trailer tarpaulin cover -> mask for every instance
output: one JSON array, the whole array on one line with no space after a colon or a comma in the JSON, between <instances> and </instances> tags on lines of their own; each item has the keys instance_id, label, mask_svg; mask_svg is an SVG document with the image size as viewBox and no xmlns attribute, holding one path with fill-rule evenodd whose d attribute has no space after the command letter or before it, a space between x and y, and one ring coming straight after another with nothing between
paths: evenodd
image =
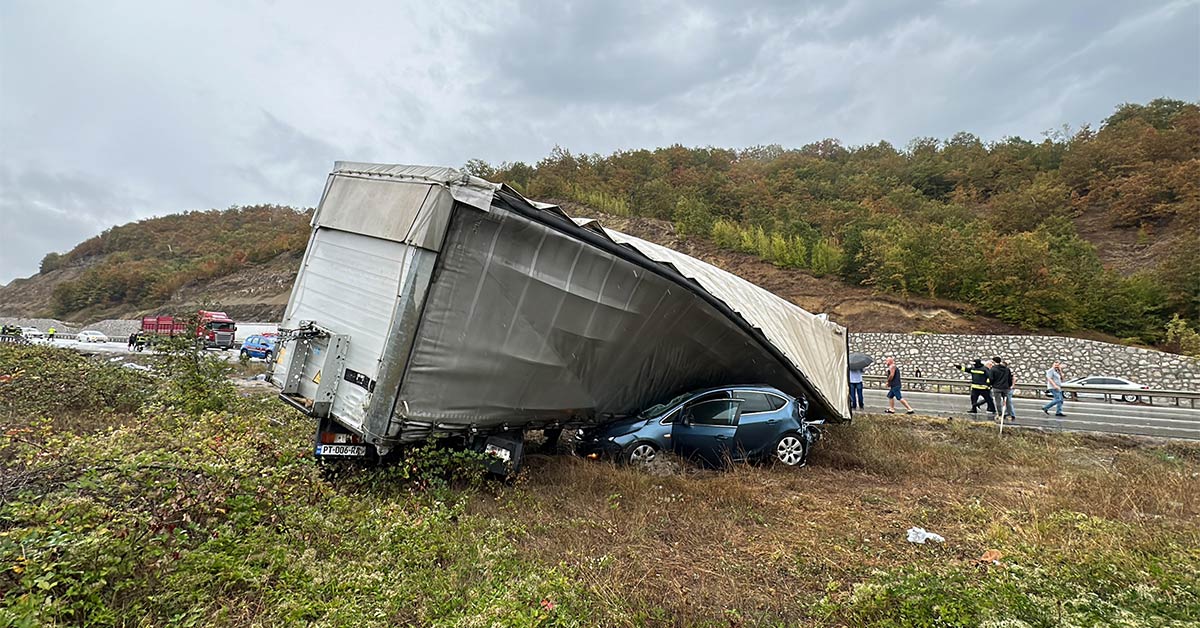
<instances>
[{"instance_id":1,"label":"trailer tarpaulin cover","mask_svg":"<svg viewBox=\"0 0 1200 628\"><path fill-rule=\"evenodd\" d=\"M379 224L398 233L411 224L407 237L354 229L363 234L406 241L440 251L395 406L395 419L386 436L401 436L405 425L492 426L598 420L607 416L632 414L683 391L714 385L764 383L809 399L813 416L836 420L849 418L846 330L736 276L681 253L600 226L593 221L569 219L557 206L531 202L509 189L450 169L339 163L330 186L339 189L342 177L432 187L420 210L400 222L329 215L343 224ZM336 189L338 196L349 198L350 191Z\"/></svg>"}]
</instances>

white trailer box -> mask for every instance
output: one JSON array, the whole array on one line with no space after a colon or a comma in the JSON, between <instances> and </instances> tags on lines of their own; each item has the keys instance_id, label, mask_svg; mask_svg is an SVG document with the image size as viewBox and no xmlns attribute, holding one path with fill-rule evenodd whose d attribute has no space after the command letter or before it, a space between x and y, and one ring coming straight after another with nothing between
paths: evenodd
<instances>
[{"instance_id":1,"label":"white trailer box","mask_svg":"<svg viewBox=\"0 0 1200 628\"><path fill-rule=\"evenodd\" d=\"M848 420L847 335L842 328L736 276L678 252L601 227L596 221L571 219L557 207L529 201L511 189L447 168L338 162L312 221L313 231L284 316L273 379L285 401L345 433L335 442L317 443L318 454L360 453L368 447L383 455L396 446L435 437L461 437L470 441L489 435L595 424L627 416L680 392L715 385L762 383L808 399L810 420Z\"/></svg>"}]
</instances>

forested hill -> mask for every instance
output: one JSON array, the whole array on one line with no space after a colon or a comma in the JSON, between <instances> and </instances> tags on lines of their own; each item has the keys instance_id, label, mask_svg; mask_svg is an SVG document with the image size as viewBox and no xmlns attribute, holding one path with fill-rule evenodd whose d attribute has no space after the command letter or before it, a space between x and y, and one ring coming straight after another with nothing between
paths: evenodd
<instances>
[{"instance_id":1,"label":"forested hill","mask_svg":"<svg viewBox=\"0 0 1200 628\"><path fill-rule=\"evenodd\" d=\"M79 320L109 316L128 316L137 311L208 298L250 306L275 297L290 286L300 255L307 242L311 212L273 205L257 205L220 210L194 211L148 219L115 227L83 242L65 254L51 253L42 259L39 275L0 287L0 315L48 315Z\"/></svg>"},{"instance_id":2,"label":"forested hill","mask_svg":"<svg viewBox=\"0 0 1200 628\"><path fill-rule=\"evenodd\" d=\"M1195 328L1200 317L1200 105L1161 99L1143 105L1123 104L1097 129L1053 133L1038 141L1011 138L989 144L966 132L943 141L920 137L901 149L886 143L849 147L830 139L789 151L778 146L731 149L673 147L579 156L558 148L537 164L468 162L467 171L511 185L532 198L569 200L610 214L672 221L679 235L766 259L786 273L812 275L880 292L892 306L911 297L926 304L962 303L958 311L984 313L1016 326L1069 333L1093 330L1146 343L1162 343L1170 317L1180 315ZM257 206L220 211L190 212L115 227L63 254L46 255L39 275L0 288L0 315L52 314L68 318L125 314L206 296L225 302L240 299L250 305L268 295L279 312L307 238L309 214L285 207Z\"/></svg>"},{"instance_id":3,"label":"forested hill","mask_svg":"<svg viewBox=\"0 0 1200 628\"><path fill-rule=\"evenodd\" d=\"M1177 313L1194 326L1200 314L1200 105L1159 98L1145 105L1123 104L1097 129L1050 133L1038 142L1013 137L989 144L966 132L945 141L920 137L901 150L885 142L848 148L832 138L791 151L774 145L740 150L681 147L625 151L606 156L573 154L559 148L535 165L467 163L473 174L508 183L532 198L566 198L614 213L669 219L685 234L715 240L720 246L754 253L779 264L890 293L952 299L1019 326L1067 332L1091 329L1144 342L1162 342L1166 323Z\"/></svg>"}]
</instances>

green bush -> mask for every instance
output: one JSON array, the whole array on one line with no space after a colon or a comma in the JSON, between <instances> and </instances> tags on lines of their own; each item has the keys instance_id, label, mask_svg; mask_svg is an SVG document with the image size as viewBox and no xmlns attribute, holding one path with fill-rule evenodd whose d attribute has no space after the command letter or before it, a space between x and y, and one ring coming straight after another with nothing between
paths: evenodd
<instances>
[{"instance_id":1,"label":"green bush","mask_svg":"<svg viewBox=\"0 0 1200 628\"><path fill-rule=\"evenodd\" d=\"M0 417L54 417L99 411L115 413L134 413L147 400L156 385L142 372L117 367L99 359L92 359L72 350L39 345L0 344Z\"/></svg>"}]
</instances>

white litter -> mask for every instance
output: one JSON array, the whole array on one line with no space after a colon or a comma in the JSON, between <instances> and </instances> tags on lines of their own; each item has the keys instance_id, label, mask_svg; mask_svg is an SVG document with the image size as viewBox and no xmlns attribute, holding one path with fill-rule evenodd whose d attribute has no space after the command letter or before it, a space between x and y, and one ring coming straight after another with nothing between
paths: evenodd
<instances>
[{"instance_id":1,"label":"white litter","mask_svg":"<svg viewBox=\"0 0 1200 628\"><path fill-rule=\"evenodd\" d=\"M935 533L927 531L920 527L913 527L907 530L907 540L911 543L924 544L928 541L940 543L945 541L944 537Z\"/></svg>"}]
</instances>

